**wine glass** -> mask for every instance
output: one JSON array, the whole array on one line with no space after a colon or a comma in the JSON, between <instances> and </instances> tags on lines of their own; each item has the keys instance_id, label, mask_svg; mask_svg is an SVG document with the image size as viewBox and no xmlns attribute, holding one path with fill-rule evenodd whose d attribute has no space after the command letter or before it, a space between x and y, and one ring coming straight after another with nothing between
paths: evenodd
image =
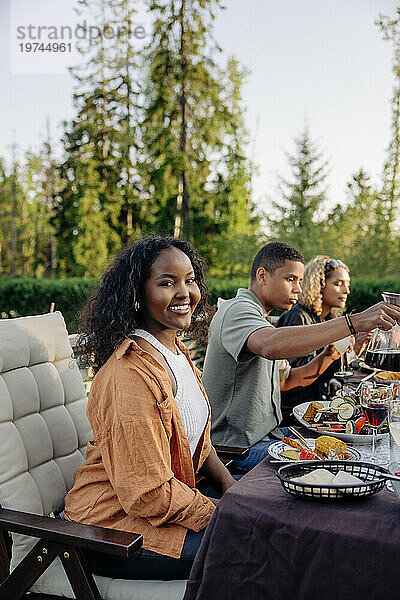
<instances>
[{"instance_id":1,"label":"wine glass","mask_svg":"<svg viewBox=\"0 0 400 600\"><path fill-rule=\"evenodd\" d=\"M347 361L347 350L349 346L351 340L351 336L347 337L339 340L334 343L335 348L340 354L340 370L334 373L334 377L338 378L345 384L348 380L354 373L348 368Z\"/></svg>"},{"instance_id":2,"label":"wine glass","mask_svg":"<svg viewBox=\"0 0 400 600\"><path fill-rule=\"evenodd\" d=\"M370 382L364 382L360 388L360 402L365 414L367 420L372 429L372 452L370 458L370 462L377 463L376 450L376 438L377 430L386 419L388 412L388 405L393 396L393 390L392 386L380 386L376 387Z\"/></svg>"},{"instance_id":3,"label":"wine glass","mask_svg":"<svg viewBox=\"0 0 400 600\"><path fill-rule=\"evenodd\" d=\"M389 471L394 474L398 474L400 471L400 400L398 390L398 384L393 384L393 395L389 402L388 409L388 421L390 433L390 456ZM391 482L394 488L400 498L400 483L396 482Z\"/></svg>"}]
</instances>

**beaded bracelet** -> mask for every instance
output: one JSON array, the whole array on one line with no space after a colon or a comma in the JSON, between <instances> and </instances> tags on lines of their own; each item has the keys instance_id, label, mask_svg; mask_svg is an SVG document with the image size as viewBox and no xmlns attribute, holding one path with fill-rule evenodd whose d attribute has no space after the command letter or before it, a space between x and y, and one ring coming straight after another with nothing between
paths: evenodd
<instances>
[{"instance_id":1,"label":"beaded bracelet","mask_svg":"<svg viewBox=\"0 0 400 600\"><path fill-rule=\"evenodd\" d=\"M344 316L348 327L350 331L351 334L355 336L356 334L356 330L352 322L349 314L345 314Z\"/></svg>"}]
</instances>

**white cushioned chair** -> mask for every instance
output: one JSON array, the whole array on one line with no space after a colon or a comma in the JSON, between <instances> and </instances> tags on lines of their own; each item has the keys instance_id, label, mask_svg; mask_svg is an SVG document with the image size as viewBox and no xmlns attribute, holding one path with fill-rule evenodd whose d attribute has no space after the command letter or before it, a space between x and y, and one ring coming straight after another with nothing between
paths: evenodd
<instances>
[{"instance_id":1,"label":"white cushioned chair","mask_svg":"<svg viewBox=\"0 0 400 600\"><path fill-rule=\"evenodd\" d=\"M101 550L127 557L142 544L141 536L66 522L47 515L63 511L64 497L73 484L73 473L83 461L87 443L92 437L90 426L85 414L86 396L80 373L72 354L64 321L60 312L42 315L0 320L0 506L0 600L20 599L30 587L31 591L26 597L43 598L45 594L82 600L181 600L185 589L186 581L128 581L92 576L86 572L82 549ZM11 574L7 577L6 553L7 541L5 531L12 532Z\"/></svg>"}]
</instances>

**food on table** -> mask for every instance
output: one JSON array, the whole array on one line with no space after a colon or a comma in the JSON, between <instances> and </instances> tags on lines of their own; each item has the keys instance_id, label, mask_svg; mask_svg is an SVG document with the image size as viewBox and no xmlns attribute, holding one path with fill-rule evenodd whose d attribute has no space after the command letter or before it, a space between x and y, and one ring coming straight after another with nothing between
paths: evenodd
<instances>
[{"instance_id":1,"label":"food on table","mask_svg":"<svg viewBox=\"0 0 400 600\"><path fill-rule=\"evenodd\" d=\"M358 404L358 400L356 396L354 391L350 392L342 393L339 391L330 401L329 408L334 409L339 409L339 407L345 403L355 406Z\"/></svg>"},{"instance_id":2,"label":"food on table","mask_svg":"<svg viewBox=\"0 0 400 600\"><path fill-rule=\"evenodd\" d=\"M316 485L330 485L332 481L334 476L329 470L322 468L318 468L304 475L297 477L293 478L293 482L294 481L301 483L311 484Z\"/></svg>"},{"instance_id":3,"label":"food on table","mask_svg":"<svg viewBox=\"0 0 400 600\"><path fill-rule=\"evenodd\" d=\"M400 373L391 371L382 371L378 373L377 373L376 377L382 380L386 380L391 381L400 380Z\"/></svg>"},{"instance_id":4,"label":"food on table","mask_svg":"<svg viewBox=\"0 0 400 600\"><path fill-rule=\"evenodd\" d=\"M366 422L366 418L365 416L361 416L363 417L359 417L355 422L355 426L356 428L355 433L359 435L364 426Z\"/></svg>"},{"instance_id":5,"label":"food on table","mask_svg":"<svg viewBox=\"0 0 400 600\"><path fill-rule=\"evenodd\" d=\"M346 471L340 470L339 470L337 474L335 476L332 481L332 485L359 485L365 483L363 480L357 477Z\"/></svg>"},{"instance_id":6,"label":"food on table","mask_svg":"<svg viewBox=\"0 0 400 600\"><path fill-rule=\"evenodd\" d=\"M293 478L293 481L300 483L312 485L361 485L365 483L364 481L348 472L340 470L335 475L327 469L319 468L299 477Z\"/></svg>"},{"instance_id":7,"label":"food on table","mask_svg":"<svg viewBox=\"0 0 400 600\"><path fill-rule=\"evenodd\" d=\"M336 459L343 460L342 456L348 457L347 447L346 443L339 439L324 435L319 437L315 441L315 453L321 458L325 460L330 458L331 459Z\"/></svg>"},{"instance_id":8,"label":"food on table","mask_svg":"<svg viewBox=\"0 0 400 600\"><path fill-rule=\"evenodd\" d=\"M300 460L315 460L316 456L315 452L306 448L302 448L299 457Z\"/></svg>"},{"instance_id":9,"label":"food on table","mask_svg":"<svg viewBox=\"0 0 400 600\"><path fill-rule=\"evenodd\" d=\"M329 408L335 410L343 403L344 403L344 398L341 396L334 396L330 402L329 407Z\"/></svg>"},{"instance_id":10,"label":"food on table","mask_svg":"<svg viewBox=\"0 0 400 600\"><path fill-rule=\"evenodd\" d=\"M345 421L352 418L354 414L355 410L354 405L351 403L345 402L338 406L338 418L341 420Z\"/></svg>"},{"instance_id":11,"label":"food on table","mask_svg":"<svg viewBox=\"0 0 400 600\"><path fill-rule=\"evenodd\" d=\"M283 458L290 460L296 460L294 461L300 460L300 452L297 451L293 449L289 449L281 452L280 455Z\"/></svg>"},{"instance_id":12,"label":"food on table","mask_svg":"<svg viewBox=\"0 0 400 600\"><path fill-rule=\"evenodd\" d=\"M370 434L371 430L365 417L364 410L360 404L358 394L347 388L345 392L340 392L330 400L329 406L325 406L318 402L313 402L309 404L302 418L312 427L321 432L328 433L330 432L360 435ZM387 424L383 423L379 430L380 434L387 431Z\"/></svg>"},{"instance_id":13,"label":"food on table","mask_svg":"<svg viewBox=\"0 0 400 600\"><path fill-rule=\"evenodd\" d=\"M287 445L288 445L300 451L301 451L303 447L300 443L300 442L295 439L286 437L281 441L283 442Z\"/></svg>"},{"instance_id":14,"label":"food on table","mask_svg":"<svg viewBox=\"0 0 400 600\"><path fill-rule=\"evenodd\" d=\"M320 402L311 402L303 416L303 419L308 422L311 423L313 422L316 415L319 409L323 409L324 405Z\"/></svg>"},{"instance_id":15,"label":"food on table","mask_svg":"<svg viewBox=\"0 0 400 600\"><path fill-rule=\"evenodd\" d=\"M351 455L348 451L345 443L335 438L325 435L317 438L316 437L314 451L310 448L303 446L296 440L289 438L285 438L281 441L287 446L279 455L283 459L298 461L299 460L314 460L318 457L324 460L334 459L337 460L346 460L351 459Z\"/></svg>"}]
</instances>

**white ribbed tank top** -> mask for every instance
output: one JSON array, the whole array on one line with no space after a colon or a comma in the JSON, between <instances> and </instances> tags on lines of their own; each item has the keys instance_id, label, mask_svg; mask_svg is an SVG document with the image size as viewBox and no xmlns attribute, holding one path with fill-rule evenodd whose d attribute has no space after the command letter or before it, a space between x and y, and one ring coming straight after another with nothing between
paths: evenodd
<instances>
[{"instance_id":1,"label":"white ribbed tank top","mask_svg":"<svg viewBox=\"0 0 400 600\"><path fill-rule=\"evenodd\" d=\"M185 355L176 347L178 354L176 355L172 352L151 334L143 329L136 329L132 335L145 339L148 342L164 356L176 380L177 387L175 399L181 415L182 421L189 443L192 457L196 449L198 443L208 420L209 410L207 403L197 381L193 371Z\"/></svg>"}]
</instances>

